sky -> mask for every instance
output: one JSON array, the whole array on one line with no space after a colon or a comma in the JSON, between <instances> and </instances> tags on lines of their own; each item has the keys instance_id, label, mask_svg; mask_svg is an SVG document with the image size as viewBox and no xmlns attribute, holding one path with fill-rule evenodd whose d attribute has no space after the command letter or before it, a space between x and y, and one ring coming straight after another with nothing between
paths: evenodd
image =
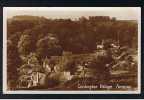
<instances>
[{"instance_id":1,"label":"sky","mask_svg":"<svg viewBox=\"0 0 144 100\"><path fill-rule=\"evenodd\" d=\"M67 18L76 19L82 16L88 17L89 16L106 16L115 17L119 20L137 20L139 19L141 15L140 14L140 7L4 7L4 15L6 15L8 19L9 18L10 18L17 15L25 15L40 16L44 16L44 17L53 19L58 18Z\"/></svg>"}]
</instances>

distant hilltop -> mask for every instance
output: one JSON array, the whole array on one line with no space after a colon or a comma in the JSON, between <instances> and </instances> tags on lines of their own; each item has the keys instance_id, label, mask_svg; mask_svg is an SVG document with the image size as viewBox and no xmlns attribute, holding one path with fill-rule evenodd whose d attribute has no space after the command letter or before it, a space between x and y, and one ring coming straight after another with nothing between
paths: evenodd
<instances>
[{"instance_id":1,"label":"distant hilltop","mask_svg":"<svg viewBox=\"0 0 144 100\"><path fill-rule=\"evenodd\" d=\"M79 20L81 21L84 20L99 21L113 21L128 22L132 22L137 23L137 20L117 20L116 17L112 17L112 18L109 16L90 16L87 18L83 16L78 19ZM38 16L24 15L16 15L18 16L13 16L13 17L8 19L8 22L11 22L13 20L20 21L25 20L30 21L34 20L32 21L37 20L47 20L52 18L47 18L43 16ZM63 20L60 18L58 19L53 19L56 20ZM73 19L68 18L71 20Z\"/></svg>"},{"instance_id":2,"label":"distant hilltop","mask_svg":"<svg viewBox=\"0 0 144 100\"><path fill-rule=\"evenodd\" d=\"M11 19L16 20L37 20L41 18L45 18L44 17L36 16L25 15L21 15L19 16L15 16Z\"/></svg>"},{"instance_id":3,"label":"distant hilltop","mask_svg":"<svg viewBox=\"0 0 144 100\"><path fill-rule=\"evenodd\" d=\"M138 23L138 21L136 20L119 20L117 21L124 22L129 22L134 23Z\"/></svg>"},{"instance_id":4,"label":"distant hilltop","mask_svg":"<svg viewBox=\"0 0 144 100\"><path fill-rule=\"evenodd\" d=\"M42 21L48 19L46 18L41 16L37 16L23 15L19 15L17 16L13 16L12 18L8 18L7 20L9 24L10 23L13 21Z\"/></svg>"}]
</instances>

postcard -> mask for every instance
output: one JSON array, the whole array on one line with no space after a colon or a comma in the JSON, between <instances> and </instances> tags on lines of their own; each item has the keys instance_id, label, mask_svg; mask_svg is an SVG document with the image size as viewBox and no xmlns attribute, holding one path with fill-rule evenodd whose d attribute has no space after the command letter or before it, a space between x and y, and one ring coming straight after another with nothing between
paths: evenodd
<instances>
[{"instance_id":1,"label":"postcard","mask_svg":"<svg viewBox=\"0 0 144 100\"><path fill-rule=\"evenodd\" d=\"M141 7L4 7L3 10L3 93L6 94L139 94L141 91L141 48Z\"/></svg>"}]
</instances>

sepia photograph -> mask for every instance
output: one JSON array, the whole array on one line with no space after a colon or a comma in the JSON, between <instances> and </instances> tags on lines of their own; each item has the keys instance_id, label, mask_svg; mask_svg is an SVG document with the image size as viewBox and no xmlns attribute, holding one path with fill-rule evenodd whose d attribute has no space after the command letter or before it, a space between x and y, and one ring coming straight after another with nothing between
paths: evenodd
<instances>
[{"instance_id":1,"label":"sepia photograph","mask_svg":"<svg viewBox=\"0 0 144 100\"><path fill-rule=\"evenodd\" d=\"M140 7L4 7L3 10L3 93L6 94L84 94L88 93L93 94L132 94L136 94L140 93L141 81L140 77L141 73L141 42L141 11Z\"/></svg>"}]
</instances>

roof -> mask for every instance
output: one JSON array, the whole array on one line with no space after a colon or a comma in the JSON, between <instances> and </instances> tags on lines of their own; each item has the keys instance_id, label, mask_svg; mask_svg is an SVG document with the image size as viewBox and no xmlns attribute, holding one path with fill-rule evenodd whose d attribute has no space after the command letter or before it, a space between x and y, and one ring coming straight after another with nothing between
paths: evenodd
<instances>
[{"instance_id":1,"label":"roof","mask_svg":"<svg viewBox=\"0 0 144 100\"><path fill-rule=\"evenodd\" d=\"M21 66L18 70L25 68L31 68L33 67L28 64L25 64Z\"/></svg>"}]
</instances>

